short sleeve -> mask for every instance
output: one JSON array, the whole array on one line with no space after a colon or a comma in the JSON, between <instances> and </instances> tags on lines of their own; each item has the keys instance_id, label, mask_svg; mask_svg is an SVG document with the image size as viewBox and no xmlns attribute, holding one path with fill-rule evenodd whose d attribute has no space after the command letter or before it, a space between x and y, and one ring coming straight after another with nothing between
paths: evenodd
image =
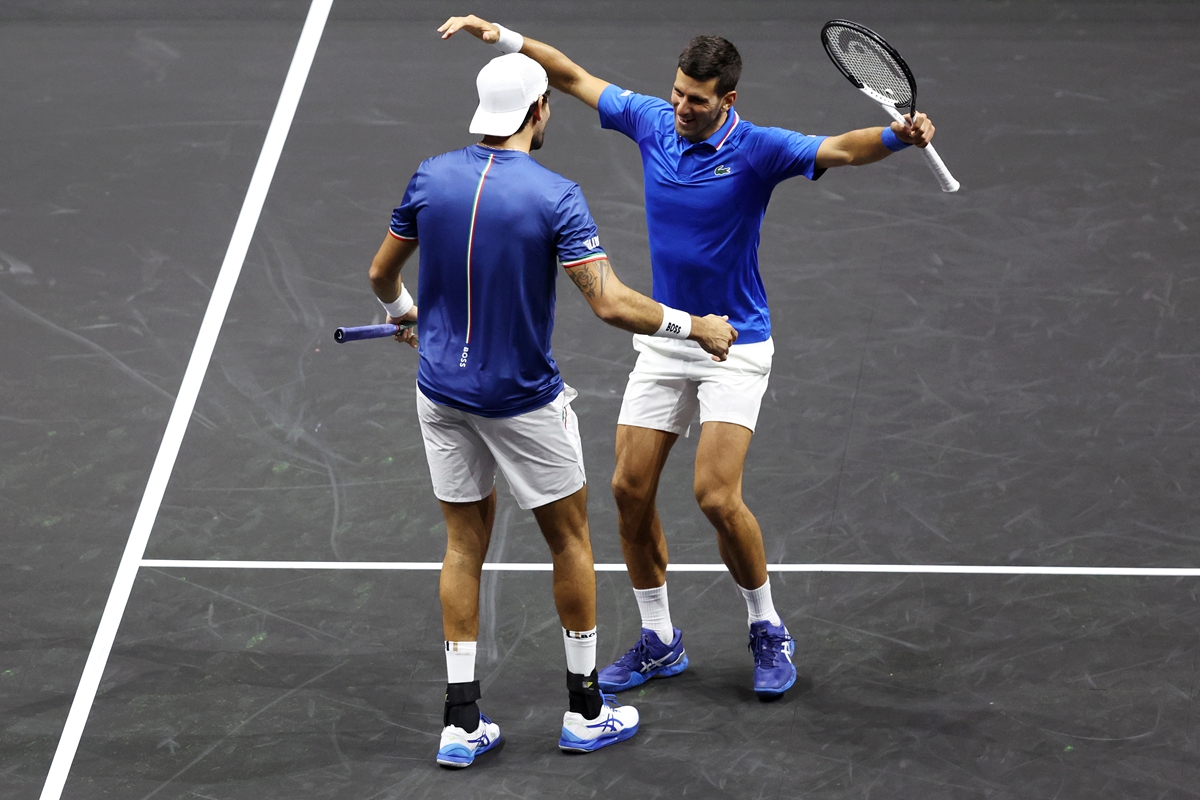
<instances>
[{"instance_id":1,"label":"short sleeve","mask_svg":"<svg viewBox=\"0 0 1200 800\"><path fill-rule=\"evenodd\" d=\"M602 128L617 130L638 142L654 133L659 126L660 119L665 111L672 114L670 104L661 99L635 93L610 84L601 94L597 107Z\"/></svg>"},{"instance_id":2,"label":"short sleeve","mask_svg":"<svg viewBox=\"0 0 1200 800\"><path fill-rule=\"evenodd\" d=\"M398 239L413 241L418 240L417 213L424 204L424 193L421 188L422 184L422 174L419 170L410 180L401 204L393 210L389 231L392 236Z\"/></svg>"},{"instance_id":3,"label":"short sleeve","mask_svg":"<svg viewBox=\"0 0 1200 800\"><path fill-rule=\"evenodd\" d=\"M599 245L598 230L581 191L577 185L573 184L560 200L555 209L556 246L558 258L564 267L573 267L608 257Z\"/></svg>"},{"instance_id":4,"label":"short sleeve","mask_svg":"<svg viewBox=\"0 0 1200 800\"><path fill-rule=\"evenodd\" d=\"M780 128L756 128L749 140L747 150L754 168L762 178L773 184L792 177L803 176L812 180L818 179L826 170L816 168L817 151L826 136L811 136Z\"/></svg>"}]
</instances>

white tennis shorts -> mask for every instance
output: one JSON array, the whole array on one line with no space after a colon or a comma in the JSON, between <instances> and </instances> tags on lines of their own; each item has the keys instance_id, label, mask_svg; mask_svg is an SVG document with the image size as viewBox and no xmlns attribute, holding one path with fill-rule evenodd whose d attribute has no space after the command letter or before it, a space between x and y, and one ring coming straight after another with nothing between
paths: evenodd
<instances>
[{"instance_id":1,"label":"white tennis shorts","mask_svg":"<svg viewBox=\"0 0 1200 800\"><path fill-rule=\"evenodd\" d=\"M698 409L701 423L712 421L729 422L754 430L770 373L774 349L772 339L757 343L731 346L726 362L717 362L695 342L634 334L633 345L640 354L628 382L617 424L648 428L678 434L687 431Z\"/></svg>"},{"instance_id":2,"label":"white tennis shorts","mask_svg":"<svg viewBox=\"0 0 1200 800\"><path fill-rule=\"evenodd\" d=\"M571 495L586 484L578 420L570 404L578 393L564 384L564 390L549 404L524 414L503 418L488 418L433 403L418 388L416 394L418 415L435 495L439 500L456 503L475 502L488 496L494 488L497 464L503 473L521 509L536 508Z\"/></svg>"}]
</instances>

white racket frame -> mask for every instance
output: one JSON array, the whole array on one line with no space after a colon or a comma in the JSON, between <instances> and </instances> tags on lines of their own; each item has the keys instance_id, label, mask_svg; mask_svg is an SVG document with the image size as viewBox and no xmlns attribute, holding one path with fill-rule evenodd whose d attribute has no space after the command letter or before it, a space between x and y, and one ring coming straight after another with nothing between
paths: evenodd
<instances>
[{"instance_id":1,"label":"white racket frame","mask_svg":"<svg viewBox=\"0 0 1200 800\"><path fill-rule=\"evenodd\" d=\"M922 148L918 148L922 153L928 166L936 178L943 191L949 193L955 192L960 188L960 184L952 175L934 148L931 143ZM880 105L895 120L903 124L907 124L905 118L896 107L894 101L866 86L858 86L859 90L872 100Z\"/></svg>"}]
</instances>

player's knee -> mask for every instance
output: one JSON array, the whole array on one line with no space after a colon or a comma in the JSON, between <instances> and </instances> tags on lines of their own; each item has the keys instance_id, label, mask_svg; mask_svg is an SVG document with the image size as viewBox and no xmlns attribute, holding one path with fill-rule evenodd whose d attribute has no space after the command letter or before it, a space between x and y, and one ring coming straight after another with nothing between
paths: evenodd
<instances>
[{"instance_id":1,"label":"player's knee","mask_svg":"<svg viewBox=\"0 0 1200 800\"><path fill-rule=\"evenodd\" d=\"M591 546L589 529L586 518L578 520L571 519L547 521L539 518L539 524L545 541L555 559L563 557L569 560L580 558L591 559Z\"/></svg>"},{"instance_id":2,"label":"player's knee","mask_svg":"<svg viewBox=\"0 0 1200 800\"><path fill-rule=\"evenodd\" d=\"M619 508L624 509L636 508L643 505L652 499L651 482L642 478L617 469L614 473L612 480L612 489L615 500Z\"/></svg>"},{"instance_id":3,"label":"player's knee","mask_svg":"<svg viewBox=\"0 0 1200 800\"><path fill-rule=\"evenodd\" d=\"M740 495L735 488L729 487L715 481L703 480L697 480L694 486L696 500L705 516L720 529L720 523L736 517L742 506L742 501Z\"/></svg>"}]
</instances>

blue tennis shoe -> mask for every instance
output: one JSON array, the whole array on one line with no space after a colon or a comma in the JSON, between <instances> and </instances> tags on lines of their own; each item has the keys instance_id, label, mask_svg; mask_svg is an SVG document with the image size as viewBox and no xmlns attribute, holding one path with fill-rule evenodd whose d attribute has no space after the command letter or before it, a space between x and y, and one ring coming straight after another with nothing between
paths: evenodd
<instances>
[{"instance_id":1,"label":"blue tennis shoe","mask_svg":"<svg viewBox=\"0 0 1200 800\"><path fill-rule=\"evenodd\" d=\"M795 683L797 675L792 659L795 648L794 641L784 625L775 626L768 621L754 622L750 627L749 649L753 655L755 664L754 673L754 691L760 698L769 699L780 696Z\"/></svg>"},{"instance_id":2,"label":"blue tennis shoe","mask_svg":"<svg viewBox=\"0 0 1200 800\"><path fill-rule=\"evenodd\" d=\"M598 678L600 690L607 692L620 692L640 685L651 679L674 676L685 670L688 665L688 659L682 644L682 633L677 627L673 629L673 641L665 645L653 630L642 628L640 640L625 655L599 672Z\"/></svg>"}]
</instances>

